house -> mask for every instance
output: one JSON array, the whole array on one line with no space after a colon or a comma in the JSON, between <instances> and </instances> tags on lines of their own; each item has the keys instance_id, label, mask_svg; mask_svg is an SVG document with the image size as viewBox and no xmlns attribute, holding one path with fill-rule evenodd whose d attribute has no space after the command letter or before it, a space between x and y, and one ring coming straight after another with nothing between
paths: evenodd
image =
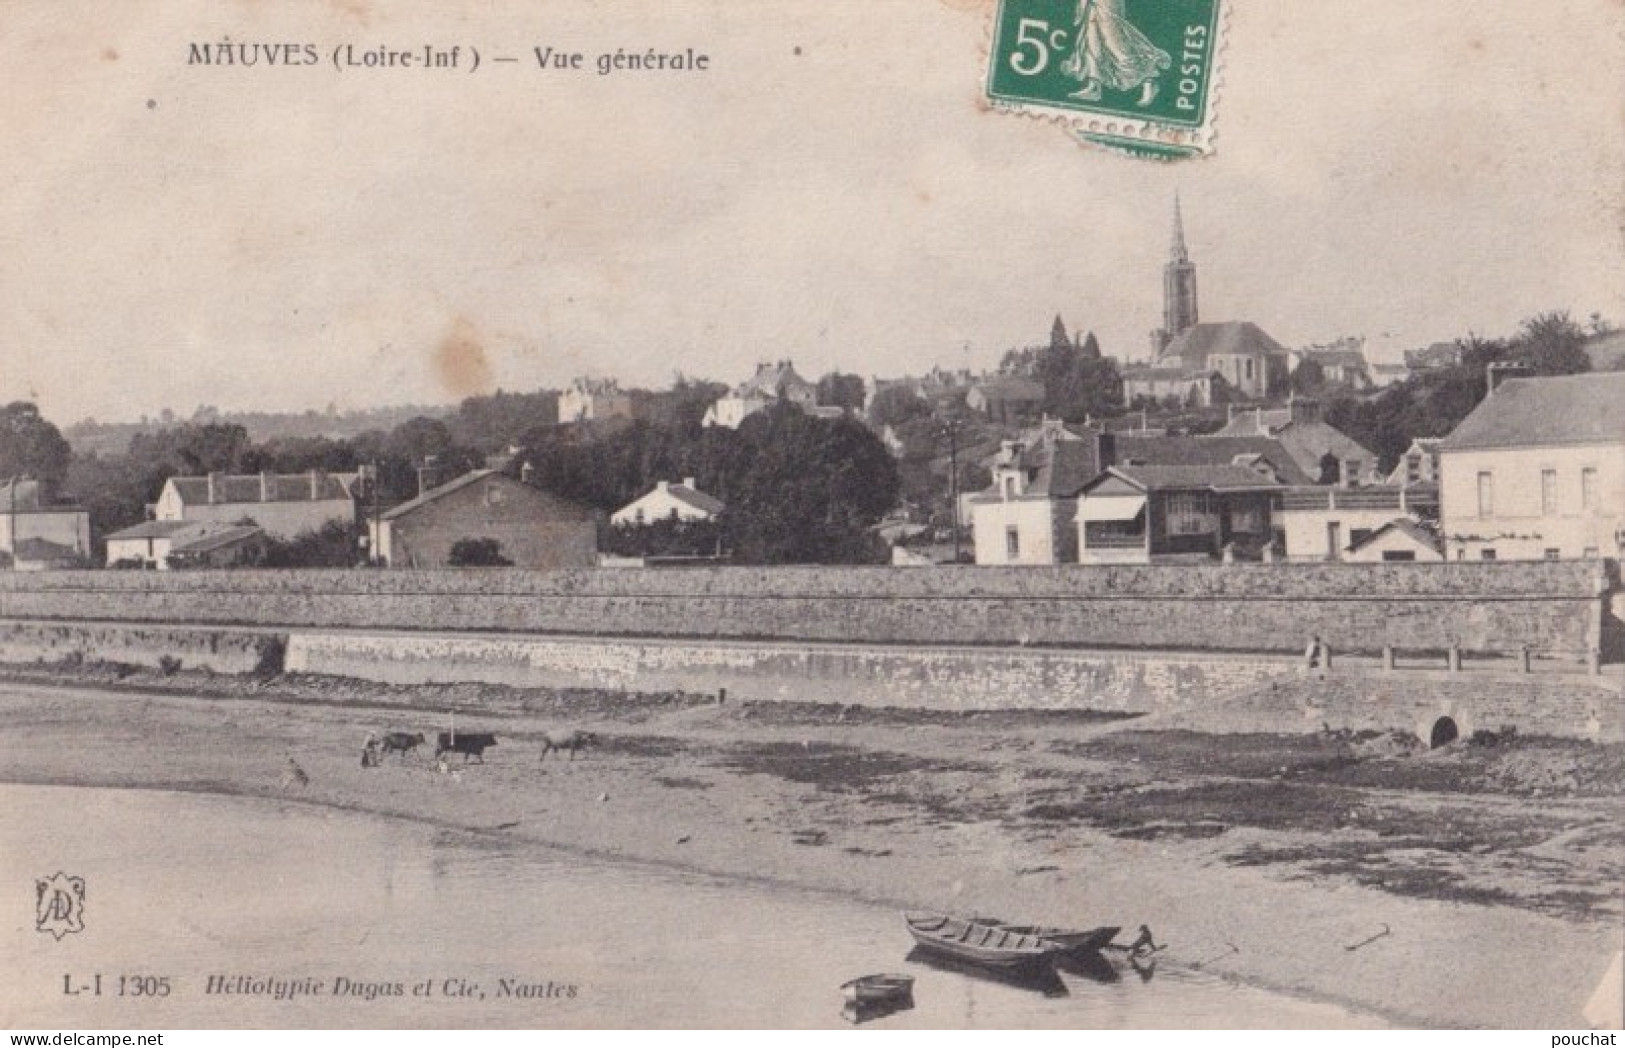
<instances>
[{"instance_id":1,"label":"house","mask_svg":"<svg viewBox=\"0 0 1625 1048\"><path fill-rule=\"evenodd\" d=\"M262 558L267 540L262 528L216 522L148 521L105 536L106 563L109 568L134 568L168 570L174 567L235 567L258 563Z\"/></svg>"},{"instance_id":2,"label":"house","mask_svg":"<svg viewBox=\"0 0 1625 1048\"><path fill-rule=\"evenodd\" d=\"M1422 349L1416 350L1406 350L1403 355L1404 365L1411 375L1446 369L1461 364L1463 353L1462 346L1456 342L1436 342Z\"/></svg>"},{"instance_id":3,"label":"house","mask_svg":"<svg viewBox=\"0 0 1625 1048\"><path fill-rule=\"evenodd\" d=\"M1590 362L1592 372L1601 372L1625 370L1625 331L1613 331L1596 334L1587 339L1582 348Z\"/></svg>"},{"instance_id":4,"label":"house","mask_svg":"<svg viewBox=\"0 0 1625 1048\"><path fill-rule=\"evenodd\" d=\"M1310 366L1318 370L1321 382L1330 385L1340 385L1359 391L1370 390L1375 384L1363 352L1363 340L1354 338L1341 340L1333 345L1308 347L1297 352L1297 368Z\"/></svg>"},{"instance_id":5,"label":"house","mask_svg":"<svg viewBox=\"0 0 1625 1048\"><path fill-rule=\"evenodd\" d=\"M1012 425L1032 419L1041 412L1046 393L1044 387L1038 382L1017 376L1002 375L985 378L975 383L966 394L966 405L997 424Z\"/></svg>"},{"instance_id":6,"label":"house","mask_svg":"<svg viewBox=\"0 0 1625 1048\"><path fill-rule=\"evenodd\" d=\"M1076 560L1075 504L1078 490L1111 463L1114 455L1113 435L1094 430L1074 432L1055 420L1047 420L1032 437L1006 441L991 466L992 486L969 499L976 564L1035 565L1070 563Z\"/></svg>"},{"instance_id":7,"label":"house","mask_svg":"<svg viewBox=\"0 0 1625 1048\"><path fill-rule=\"evenodd\" d=\"M256 566L263 563L267 542L264 530L256 526L241 525L218 527L203 525L200 530L188 531L173 537L167 560L167 568L174 569L232 568Z\"/></svg>"},{"instance_id":8,"label":"house","mask_svg":"<svg viewBox=\"0 0 1625 1048\"><path fill-rule=\"evenodd\" d=\"M1353 488L1305 485L1286 488L1281 494L1275 516L1276 527L1282 537L1285 557L1295 561L1346 561L1358 559L1355 554L1374 534L1401 520L1422 531L1433 541L1431 527L1438 520L1439 498L1436 487L1391 485ZM1381 549L1360 554L1365 559L1383 559L1373 554ZM1384 542L1398 541L1402 536L1392 536Z\"/></svg>"},{"instance_id":9,"label":"house","mask_svg":"<svg viewBox=\"0 0 1625 1048\"><path fill-rule=\"evenodd\" d=\"M1619 405L1625 404L1625 371L1542 378L1513 378L1492 386L1491 392L1439 445L1442 533L1450 560L1557 559L1619 556L1625 552L1625 430Z\"/></svg>"},{"instance_id":10,"label":"house","mask_svg":"<svg viewBox=\"0 0 1625 1048\"><path fill-rule=\"evenodd\" d=\"M746 418L782 399L811 414L817 406L817 387L797 374L791 360L759 363L755 374L711 405L703 419L703 425L737 428Z\"/></svg>"},{"instance_id":11,"label":"house","mask_svg":"<svg viewBox=\"0 0 1625 1048\"><path fill-rule=\"evenodd\" d=\"M598 514L590 508L552 494L492 470L475 470L427 491L415 499L390 509L368 525L370 547L385 566L400 568L437 568L449 566L453 547L463 540L483 540L496 543L496 552L516 568L549 569L592 566L596 562Z\"/></svg>"},{"instance_id":12,"label":"house","mask_svg":"<svg viewBox=\"0 0 1625 1048\"><path fill-rule=\"evenodd\" d=\"M1385 480L1385 484L1407 486L1420 484L1437 486L1438 480L1438 455L1439 439L1415 438L1412 443Z\"/></svg>"},{"instance_id":13,"label":"house","mask_svg":"<svg viewBox=\"0 0 1625 1048\"><path fill-rule=\"evenodd\" d=\"M1173 401L1182 406L1208 406L1227 399L1225 379L1218 372L1201 367L1189 369L1179 364L1166 365L1131 363L1122 368L1125 401L1130 404L1147 402L1157 404Z\"/></svg>"},{"instance_id":14,"label":"house","mask_svg":"<svg viewBox=\"0 0 1625 1048\"><path fill-rule=\"evenodd\" d=\"M1342 559L1351 563L1402 562L1439 562L1444 559L1440 548L1437 534L1410 519L1400 518L1390 522L1348 547Z\"/></svg>"},{"instance_id":15,"label":"house","mask_svg":"<svg viewBox=\"0 0 1625 1048\"><path fill-rule=\"evenodd\" d=\"M614 379L577 378L570 387L560 394L558 404L558 416L560 423L605 421L613 418L630 419L634 416L630 395L621 390Z\"/></svg>"},{"instance_id":16,"label":"house","mask_svg":"<svg viewBox=\"0 0 1625 1048\"><path fill-rule=\"evenodd\" d=\"M63 560L45 547L20 548L32 538L69 551L79 562L89 555L91 548L89 513L81 507L54 498L49 486L33 479L15 479L0 486L0 552L13 559L21 552L36 554L33 564L59 564Z\"/></svg>"},{"instance_id":17,"label":"house","mask_svg":"<svg viewBox=\"0 0 1625 1048\"><path fill-rule=\"evenodd\" d=\"M184 521L168 520L164 521L150 521L106 535L106 565L111 568L141 568L167 570L169 557L176 534L209 527L205 525L190 524Z\"/></svg>"},{"instance_id":18,"label":"house","mask_svg":"<svg viewBox=\"0 0 1625 1048\"><path fill-rule=\"evenodd\" d=\"M166 482L154 509L154 520L235 525L250 521L273 539L289 540L306 531L317 531L332 522L353 525L355 518L354 490L358 474L331 474L316 469L306 473L234 475L216 472L201 476L172 477Z\"/></svg>"},{"instance_id":19,"label":"house","mask_svg":"<svg viewBox=\"0 0 1625 1048\"><path fill-rule=\"evenodd\" d=\"M1267 436L1279 441L1303 471L1317 482L1342 484L1346 486L1378 483L1378 456L1323 420L1318 401L1294 397L1282 408L1230 409L1228 424L1213 435L1218 437Z\"/></svg>"},{"instance_id":20,"label":"house","mask_svg":"<svg viewBox=\"0 0 1625 1048\"><path fill-rule=\"evenodd\" d=\"M1270 503L1282 486L1260 471L1247 465L1203 466L1134 466L1111 466L1089 481L1079 493L1075 518L1077 558L1083 564L1147 564L1159 559L1192 557L1227 558L1237 552L1253 557L1274 543Z\"/></svg>"},{"instance_id":21,"label":"house","mask_svg":"<svg viewBox=\"0 0 1625 1048\"><path fill-rule=\"evenodd\" d=\"M659 481L654 489L618 510L610 518L612 524L620 526L632 526L670 519L688 522L713 520L724 510L724 504L715 498L698 490L693 477L688 477L679 482Z\"/></svg>"}]
</instances>

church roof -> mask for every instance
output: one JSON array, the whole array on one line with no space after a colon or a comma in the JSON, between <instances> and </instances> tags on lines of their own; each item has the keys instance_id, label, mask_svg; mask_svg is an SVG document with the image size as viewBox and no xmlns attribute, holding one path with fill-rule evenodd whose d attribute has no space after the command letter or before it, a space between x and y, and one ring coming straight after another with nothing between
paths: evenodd
<instances>
[{"instance_id":1,"label":"church roof","mask_svg":"<svg viewBox=\"0 0 1625 1048\"><path fill-rule=\"evenodd\" d=\"M1288 351L1254 323L1247 321L1232 321L1213 323L1198 323L1173 338L1159 358L1159 364L1170 363L1177 358L1188 369L1203 369L1210 357L1216 354L1261 357L1286 355Z\"/></svg>"}]
</instances>

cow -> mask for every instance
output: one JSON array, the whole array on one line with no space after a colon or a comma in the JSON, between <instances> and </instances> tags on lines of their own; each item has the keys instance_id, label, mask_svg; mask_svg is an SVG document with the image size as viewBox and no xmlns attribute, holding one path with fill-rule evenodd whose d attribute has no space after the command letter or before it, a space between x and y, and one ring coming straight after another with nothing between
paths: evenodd
<instances>
[{"instance_id":1,"label":"cow","mask_svg":"<svg viewBox=\"0 0 1625 1048\"><path fill-rule=\"evenodd\" d=\"M437 737L435 758L449 752L463 753L465 764L476 757L484 764L483 753L485 749L497 745L497 737L491 733L458 733L440 732Z\"/></svg>"},{"instance_id":2,"label":"cow","mask_svg":"<svg viewBox=\"0 0 1625 1048\"><path fill-rule=\"evenodd\" d=\"M402 761L416 747L425 743L425 736L420 733L390 732L385 734L382 739L380 757L395 751L401 755Z\"/></svg>"},{"instance_id":3,"label":"cow","mask_svg":"<svg viewBox=\"0 0 1625 1048\"><path fill-rule=\"evenodd\" d=\"M593 733L574 729L557 729L545 733L542 737L542 750L539 759L544 759L549 752L569 750L570 760L574 760L578 750L598 744L597 736Z\"/></svg>"}]
</instances>

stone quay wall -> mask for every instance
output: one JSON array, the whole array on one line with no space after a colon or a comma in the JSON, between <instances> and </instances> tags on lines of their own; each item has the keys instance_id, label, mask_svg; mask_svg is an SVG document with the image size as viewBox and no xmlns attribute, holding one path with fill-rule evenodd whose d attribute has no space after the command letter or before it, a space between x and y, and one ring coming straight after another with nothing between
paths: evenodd
<instances>
[{"instance_id":1,"label":"stone quay wall","mask_svg":"<svg viewBox=\"0 0 1625 1048\"><path fill-rule=\"evenodd\" d=\"M1254 652L1299 652L1313 633L1341 652L1376 652L1389 645L1408 650L1512 651L1520 647L1577 654L1602 647L1611 593L1619 584L1614 561L1504 563L922 568L719 568L660 570L403 570L0 573L0 619L62 619L263 626L276 628L401 629L683 638Z\"/></svg>"}]
</instances>

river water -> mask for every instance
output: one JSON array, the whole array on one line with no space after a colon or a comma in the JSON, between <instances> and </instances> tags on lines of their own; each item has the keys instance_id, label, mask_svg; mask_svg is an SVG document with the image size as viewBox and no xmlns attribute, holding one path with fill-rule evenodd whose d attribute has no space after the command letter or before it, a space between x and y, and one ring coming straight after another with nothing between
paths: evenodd
<instances>
[{"instance_id":1,"label":"river water","mask_svg":"<svg viewBox=\"0 0 1625 1048\"><path fill-rule=\"evenodd\" d=\"M1118 964L1065 973L1046 984L1012 984L936 967L918 956L895 911L823 895L637 865L601 862L502 838L282 801L161 792L0 786L0 1027L628 1027L819 1028L845 1025L838 986L869 971L915 975L914 1008L871 1020L881 1028L1113 1028L1334 1027L1379 1025L1375 1018L1167 967L1143 973ZM38 929L34 882L60 872L84 879L83 930L57 936Z\"/></svg>"}]
</instances>

